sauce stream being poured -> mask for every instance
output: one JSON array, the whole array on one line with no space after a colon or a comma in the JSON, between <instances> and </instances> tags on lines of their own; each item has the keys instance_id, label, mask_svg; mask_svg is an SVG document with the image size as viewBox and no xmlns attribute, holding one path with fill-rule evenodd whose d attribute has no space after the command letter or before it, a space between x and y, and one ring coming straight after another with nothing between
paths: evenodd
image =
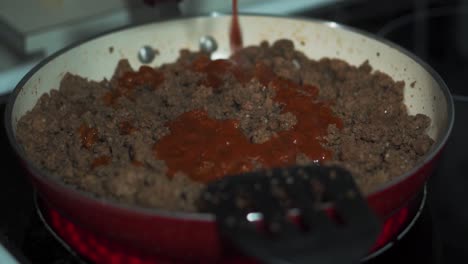
<instances>
[{"instance_id":1,"label":"sauce stream being poured","mask_svg":"<svg viewBox=\"0 0 468 264\"><path fill-rule=\"evenodd\" d=\"M232 17L229 37L230 35L230 44L232 53L234 53L238 50L242 48L243 44L242 36L239 22L238 13L238 7L237 0L232 0Z\"/></svg>"}]
</instances>

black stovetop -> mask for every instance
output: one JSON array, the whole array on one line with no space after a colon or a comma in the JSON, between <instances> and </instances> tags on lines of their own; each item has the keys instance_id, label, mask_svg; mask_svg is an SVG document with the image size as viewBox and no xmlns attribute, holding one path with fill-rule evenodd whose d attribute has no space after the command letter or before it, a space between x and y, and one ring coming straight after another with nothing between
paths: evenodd
<instances>
[{"instance_id":1,"label":"black stovetop","mask_svg":"<svg viewBox=\"0 0 468 264\"><path fill-rule=\"evenodd\" d=\"M410 231L391 248L377 258L372 259L368 263L468 263L468 213L466 205L468 199L468 177L465 177L464 169L468 163L468 156L463 151L468 148L468 122L463 121L468 114L468 96L468 87L464 86L465 80L453 78L446 73L461 68L456 68L445 71L437 65L432 65L438 70L442 69L442 78L450 78L449 87L459 95L455 100L456 119L452 134L437 169L428 182L428 199L420 217ZM41 222L35 211L33 200L33 192L19 168L8 144L3 126L4 98L0 98L0 127L0 160L3 172L0 178L0 243L4 244L21 262L61 264L80 263L78 259L67 251L47 230ZM364 5L359 1L355 4L341 4L302 14L308 16L332 20L353 26L376 33L389 21L397 17L411 12L413 6L401 0L390 5L388 1L371 1ZM394 41L411 48L404 40L406 36L386 36ZM441 5L441 1L429 1L432 6ZM464 1L447 1L454 6ZM445 38L435 38L430 40L444 42ZM431 63L437 64L437 61L426 58Z\"/></svg>"}]
</instances>

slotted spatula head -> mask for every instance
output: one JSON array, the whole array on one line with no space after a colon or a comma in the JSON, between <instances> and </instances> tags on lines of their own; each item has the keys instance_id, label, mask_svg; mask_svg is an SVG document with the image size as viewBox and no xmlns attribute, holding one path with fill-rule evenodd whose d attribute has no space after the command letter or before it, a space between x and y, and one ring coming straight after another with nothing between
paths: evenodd
<instances>
[{"instance_id":1,"label":"slotted spatula head","mask_svg":"<svg viewBox=\"0 0 468 264\"><path fill-rule=\"evenodd\" d=\"M370 250L380 230L379 222L364 200L351 175L347 170L334 166L309 165L260 171L225 177L208 185L202 195L202 208L215 214L220 233L246 254L268 263L357 263ZM254 221L255 216L261 215L262 221Z\"/></svg>"}]
</instances>

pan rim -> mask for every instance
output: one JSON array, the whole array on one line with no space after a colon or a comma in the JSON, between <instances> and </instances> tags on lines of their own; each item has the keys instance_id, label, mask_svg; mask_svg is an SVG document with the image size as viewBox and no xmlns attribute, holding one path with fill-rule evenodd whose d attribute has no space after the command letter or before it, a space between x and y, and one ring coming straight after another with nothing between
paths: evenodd
<instances>
[{"instance_id":1,"label":"pan rim","mask_svg":"<svg viewBox=\"0 0 468 264\"><path fill-rule=\"evenodd\" d=\"M119 210L123 210L155 217L164 217L183 220L214 221L214 215L207 213L175 211L171 211L155 208L147 208L136 205L130 205L124 204L109 198L99 197L89 192L78 189L71 185L67 184L53 176L48 172L37 167L32 161L28 159L25 152L21 147L15 136L13 131L12 116L13 108L17 98L22 88L39 69L56 58L70 50L83 44L97 39L101 37L120 32L129 29L142 27L157 23L176 22L181 20L200 19L215 19L218 17L228 17L229 14L213 13L208 15L182 16L177 18L164 21L154 21L139 25L130 25L111 30L83 40L68 46L58 51L44 59L26 74L16 86L9 98L5 111L4 124L6 129L8 140L14 152L26 166L33 176L48 182L58 188L65 189L72 195ZM434 145L429 153L409 171L377 187L371 192L364 196L368 198L373 196L402 182L431 162L444 147L451 133L453 126L455 117L454 102L448 87L440 76L434 69L421 59L406 49L380 36L352 27L331 21L297 16L298 17L287 17L279 15L267 15L261 14L239 13L240 18L247 17L277 18L289 20L299 20L324 25L328 27L359 34L364 37L377 41L404 54L413 60L432 76L441 89L446 101L447 109L448 127L443 133L440 140Z\"/></svg>"}]
</instances>

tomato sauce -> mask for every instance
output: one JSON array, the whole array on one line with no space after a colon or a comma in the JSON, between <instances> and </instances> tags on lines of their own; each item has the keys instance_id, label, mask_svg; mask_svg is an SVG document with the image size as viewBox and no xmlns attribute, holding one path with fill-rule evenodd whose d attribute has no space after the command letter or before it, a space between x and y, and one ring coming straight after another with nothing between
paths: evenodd
<instances>
[{"instance_id":1,"label":"tomato sauce","mask_svg":"<svg viewBox=\"0 0 468 264\"><path fill-rule=\"evenodd\" d=\"M247 80L249 76L256 79L264 85L274 89L276 93L274 100L282 106L284 112L290 112L296 116L297 124L291 129L287 131L281 131L264 143L254 144L246 137L240 129L238 120L218 120L211 118L204 110L195 110L184 114L166 124L172 133L160 139L153 147L155 158L165 161L168 167L168 175L172 176L178 171L185 173L194 180L202 182L208 182L230 174L237 174L249 171L258 166L268 168L286 166L295 164L297 156L301 153L306 155L315 162L321 162L332 157L331 151L322 147L323 137L327 135L327 129L330 124L334 124L338 127L342 128L342 121L335 116L327 103L317 101L318 89L310 85L301 85L277 76L267 67L262 64L257 64L254 69L242 69L233 62L224 60L208 61L201 59L195 61L195 69L199 71L205 71L208 79L210 75L216 76L217 80L222 80L223 73L241 76L242 81ZM218 81L208 81L210 85L219 86ZM204 66L199 67L200 60Z\"/></svg>"},{"instance_id":2,"label":"tomato sauce","mask_svg":"<svg viewBox=\"0 0 468 264\"><path fill-rule=\"evenodd\" d=\"M133 100L133 93L134 89L138 86L145 85L151 89L155 90L163 83L164 79L163 73L151 67L147 66L141 66L137 72L130 71L125 73L119 78L117 83L117 87L111 91L105 93L102 99L105 105L115 107L118 99L122 96L126 97L131 100Z\"/></svg>"},{"instance_id":3,"label":"tomato sauce","mask_svg":"<svg viewBox=\"0 0 468 264\"><path fill-rule=\"evenodd\" d=\"M83 147L87 149L90 149L98 139L98 132L96 128L90 128L87 123L82 123L79 128L78 131L80 135L81 142Z\"/></svg>"},{"instance_id":4,"label":"tomato sauce","mask_svg":"<svg viewBox=\"0 0 468 264\"><path fill-rule=\"evenodd\" d=\"M120 135L128 135L136 131L137 129L128 121L123 121L119 123L119 129Z\"/></svg>"},{"instance_id":5,"label":"tomato sauce","mask_svg":"<svg viewBox=\"0 0 468 264\"><path fill-rule=\"evenodd\" d=\"M92 161L91 165L91 169L94 169L99 166L102 166L110 164L111 160L111 157L107 156L100 156Z\"/></svg>"},{"instance_id":6,"label":"tomato sauce","mask_svg":"<svg viewBox=\"0 0 468 264\"><path fill-rule=\"evenodd\" d=\"M133 160L131 163L132 165L136 167L140 167L144 165L144 163L137 160Z\"/></svg>"},{"instance_id":7,"label":"tomato sauce","mask_svg":"<svg viewBox=\"0 0 468 264\"><path fill-rule=\"evenodd\" d=\"M260 63L251 68L246 68L240 65L234 60L212 60L206 55L200 55L188 67L195 72L204 73L204 77L199 83L216 90L221 88L228 74L242 84L255 79L265 86L275 90L274 101L282 106L282 113L290 112L297 118L297 124L287 131L280 131L265 142L260 144L251 143L239 127L239 120L217 120L211 117L203 109L184 113L166 124L171 133L160 139L153 147L155 159L164 160L168 168L167 176L172 176L179 170L198 182L208 182L229 175L250 171L258 167L268 168L295 165L298 154L303 154L313 161L319 163L332 158L331 151L322 147L323 137L327 135L328 126L333 124L342 129L342 121L335 116L327 103L317 101L318 89L310 85L300 85L276 75L271 69ZM117 98L124 96L132 100L132 94L135 86L146 85L155 90L164 80L164 75L157 70L143 65L138 72L126 72L118 81L118 87L103 96L105 105L115 106ZM230 41L233 54L242 47L242 37L238 20L237 1L233 0L233 15L230 31ZM83 145L88 149L97 138L97 131L87 127L80 128ZM129 135L137 129L129 122L125 121L119 124L120 135ZM92 168L110 163L110 158L103 156L93 161ZM142 162L134 160L131 165L142 166Z\"/></svg>"}]
</instances>

